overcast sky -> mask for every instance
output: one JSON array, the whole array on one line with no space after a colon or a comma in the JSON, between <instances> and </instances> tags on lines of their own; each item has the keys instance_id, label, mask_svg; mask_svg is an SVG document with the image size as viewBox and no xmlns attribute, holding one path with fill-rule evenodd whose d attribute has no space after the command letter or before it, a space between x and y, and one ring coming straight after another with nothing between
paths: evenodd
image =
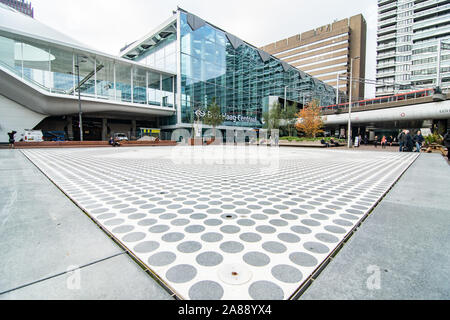
<instances>
[{"instance_id":1,"label":"overcast sky","mask_svg":"<svg viewBox=\"0 0 450 320\"><path fill-rule=\"evenodd\" d=\"M142 37L170 17L178 6L196 15L258 47L307 31L362 12L368 24L368 41L366 78L375 79L377 8L377 0L58 0L32 0L36 19L82 42L103 52L116 55L124 45ZM374 96L374 86L368 86L366 96L370 97Z\"/></svg>"}]
</instances>

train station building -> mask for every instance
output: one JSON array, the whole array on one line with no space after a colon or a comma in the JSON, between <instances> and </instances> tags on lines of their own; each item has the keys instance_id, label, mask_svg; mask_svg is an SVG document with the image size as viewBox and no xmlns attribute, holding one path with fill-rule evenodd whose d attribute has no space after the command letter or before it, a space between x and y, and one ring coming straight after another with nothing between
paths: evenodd
<instances>
[{"instance_id":1,"label":"train station building","mask_svg":"<svg viewBox=\"0 0 450 320\"><path fill-rule=\"evenodd\" d=\"M55 30L7 6L0 4L1 17L0 30L0 110L5 116L0 119L0 142L7 142L7 132L14 130L19 133L27 129L36 129L46 131L63 131L69 140L80 140L80 117L82 121L84 140L107 140L111 134L119 132L126 133L132 140L153 131L163 139L169 139L172 131L179 128L193 129L192 120L214 101L219 105L224 116L224 123L217 129L258 129L264 126L263 114L276 102L296 102L299 107L316 98L322 106L333 104L336 96L334 88L257 48L235 36L188 12L178 8L171 17L145 36L122 49L118 57L103 53Z\"/></svg>"}]
</instances>

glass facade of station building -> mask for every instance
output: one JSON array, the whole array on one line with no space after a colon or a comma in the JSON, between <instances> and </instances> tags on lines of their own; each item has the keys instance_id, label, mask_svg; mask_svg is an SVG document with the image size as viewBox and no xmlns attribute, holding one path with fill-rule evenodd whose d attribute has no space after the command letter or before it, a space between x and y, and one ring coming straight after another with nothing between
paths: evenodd
<instances>
[{"instance_id":1,"label":"glass facade of station building","mask_svg":"<svg viewBox=\"0 0 450 320\"><path fill-rule=\"evenodd\" d=\"M218 129L237 128L247 129L264 127L263 114L268 111L275 101L297 102L299 107L316 98L322 106L335 103L335 89L324 83L190 13L179 9L165 22L141 39L122 49L119 56L102 53L7 7L0 3L0 71L33 88L49 99L66 98L63 102L70 106L80 93L81 100L98 103L104 102L98 115L93 110L83 109L84 116L91 114L94 120L100 119L101 139L109 132L105 129L109 120L123 121L117 117L124 116L123 122L130 121L132 134L144 125L153 125L164 133L163 139L170 139L170 133L175 129L181 128L192 129L194 120L198 120L213 101L220 106L224 122ZM54 122L63 128L65 121L55 117L76 115L73 108L67 111L62 107L56 110L44 105L47 111L41 113L49 118L48 127ZM71 124L76 129L76 119Z\"/></svg>"},{"instance_id":2,"label":"glass facade of station building","mask_svg":"<svg viewBox=\"0 0 450 320\"><path fill-rule=\"evenodd\" d=\"M175 108L175 79L174 72L158 72L154 68L131 62L122 58L101 53L87 47L73 39L56 32L30 18L23 16L0 3L0 8L3 21L1 25L7 26L9 31L0 29L0 66L32 85L52 94L77 96L79 87L82 98L88 98L114 101L121 103L127 103L160 107ZM26 35L31 29L43 38L39 38Z\"/></svg>"},{"instance_id":3,"label":"glass facade of station building","mask_svg":"<svg viewBox=\"0 0 450 320\"><path fill-rule=\"evenodd\" d=\"M146 104L154 106L174 107L174 90L175 77L170 75L164 76L158 73L147 70L147 68L120 61L116 59L63 47L46 42L11 34L0 33L0 64L20 77L46 91L57 94L70 95L78 95L78 68L79 64L80 88L81 97L110 100L127 103Z\"/></svg>"},{"instance_id":4,"label":"glass facade of station building","mask_svg":"<svg viewBox=\"0 0 450 320\"><path fill-rule=\"evenodd\" d=\"M192 128L191 124L198 110L204 110L215 101L221 108L224 118L223 127L263 128L263 114L270 108L269 101L273 101L270 97L284 98L286 93L287 100L298 103L299 107L315 98L323 105L332 105L335 101L335 89L280 60L199 18L179 8L175 15L156 30L130 46L122 49L121 57L141 63L177 72L177 115L168 120L162 128L170 129L183 127Z\"/></svg>"}]
</instances>

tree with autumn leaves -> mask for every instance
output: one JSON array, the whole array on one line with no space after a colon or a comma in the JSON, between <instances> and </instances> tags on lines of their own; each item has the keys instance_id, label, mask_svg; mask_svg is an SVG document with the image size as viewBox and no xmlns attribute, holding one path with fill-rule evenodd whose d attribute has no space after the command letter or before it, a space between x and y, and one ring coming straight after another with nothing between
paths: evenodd
<instances>
[{"instance_id":1,"label":"tree with autumn leaves","mask_svg":"<svg viewBox=\"0 0 450 320\"><path fill-rule=\"evenodd\" d=\"M313 100L306 105L300 112L295 115L298 119L296 126L296 128L299 132L303 132L308 138L315 138L319 133L323 133L324 122L322 120L321 116L322 116L319 104L317 100Z\"/></svg>"}]
</instances>

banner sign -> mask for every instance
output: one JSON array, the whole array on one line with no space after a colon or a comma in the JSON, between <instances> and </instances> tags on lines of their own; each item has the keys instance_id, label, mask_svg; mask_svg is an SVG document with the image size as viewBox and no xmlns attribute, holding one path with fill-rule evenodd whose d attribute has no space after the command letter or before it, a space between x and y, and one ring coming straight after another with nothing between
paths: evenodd
<instances>
[{"instance_id":1,"label":"banner sign","mask_svg":"<svg viewBox=\"0 0 450 320\"><path fill-rule=\"evenodd\" d=\"M231 115L224 113L222 115L224 121L231 121L235 123L238 122L254 123L258 123L258 121L256 117L245 116L241 115ZM194 114L199 118L203 118L212 116L210 112L202 111L203 110L197 110Z\"/></svg>"}]
</instances>

